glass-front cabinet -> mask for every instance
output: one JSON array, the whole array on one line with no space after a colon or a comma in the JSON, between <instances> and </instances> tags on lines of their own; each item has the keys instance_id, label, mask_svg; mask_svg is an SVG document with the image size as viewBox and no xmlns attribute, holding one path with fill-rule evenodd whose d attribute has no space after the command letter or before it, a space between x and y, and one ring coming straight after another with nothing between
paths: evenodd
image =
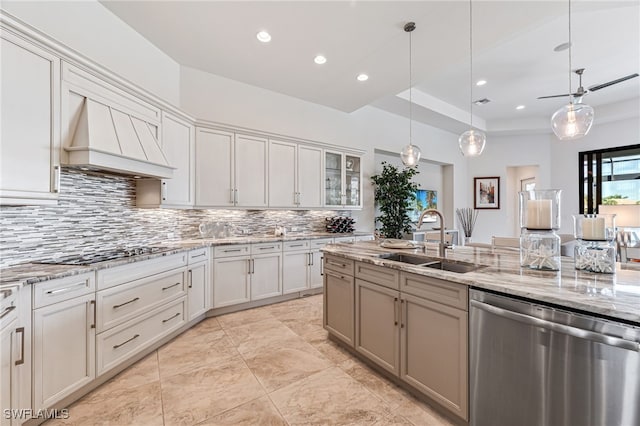
<instances>
[{"instance_id":1,"label":"glass-front cabinet","mask_svg":"<svg viewBox=\"0 0 640 426\"><path fill-rule=\"evenodd\" d=\"M325 207L350 207L357 208L361 207L361 186L362 182L361 169L361 157L337 152L325 151Z\"/></svg>"}]
</instances>

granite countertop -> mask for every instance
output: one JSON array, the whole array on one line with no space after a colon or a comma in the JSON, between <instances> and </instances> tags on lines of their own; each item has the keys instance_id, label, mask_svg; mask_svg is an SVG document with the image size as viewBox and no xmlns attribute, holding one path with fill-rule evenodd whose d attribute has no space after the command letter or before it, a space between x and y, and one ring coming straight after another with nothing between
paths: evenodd
<instances>
[{"instance_id":1,"label":"granite countertop","mask_svg":"<svg viewBox=\"0 0 640 426\"><path fill-rule=\"evenodd\" d=\"M171 255L199 247L210 247L222 245L247 244L252 244L264 242L285 241L294 241L299 240L371 235L371 232L357 232L346 234L315 232L313 233L290 233L284 236L264 235L251 235L239 237L221 238L210 238L168 241L157 245L167 248L154 253L129 257L82 266L72 265L57 265L37 263L23 263L0 269L0 287L5 286L25 285L94 271L146 260L158 257Z\"/></svg>"},{"instance_id":2,"label":"granite countertop","mask_svg":"<svg viewBox=\"0 0 640 426\"><path fill-rule=\"evenodd\" d=\"M376 256L385 253L409 253L422 254L422 249L386 249L379 247L376 241L369 241L352 244L335 244L324 247L323 251L329 254L399 270L442 279L467 285L476 288L485 289L569 308L631 322L640 326L640 270L626 264L617 264L616 274L600 274L575 270L572 257L562 257L561 271L540 271L520 267L518 250L510 249L496 250L474 247L457 247L447 250L447 259L486 265L475 271L464 273L449 272L387 260ZM426 256L437 257L437 244L427 244Z\"/></svg>"}]
</instances>

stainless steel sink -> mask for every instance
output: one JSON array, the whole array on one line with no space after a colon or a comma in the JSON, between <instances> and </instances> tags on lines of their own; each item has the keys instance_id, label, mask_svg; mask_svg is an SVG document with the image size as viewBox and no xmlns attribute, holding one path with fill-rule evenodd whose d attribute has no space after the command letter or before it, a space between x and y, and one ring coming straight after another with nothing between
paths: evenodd
<instances>
[{"instance_id":1,"label":"stainless steel sink","mask_svg":"<svg viewBox=\"0 0 640 426\"><path fill-rule=\"evenodd\" d=\"M458 273L465 273L474 271L484 267L484 265L480 265L466 262L440 260L440 261L429 263L422 265L422 266L435 269Z\"/></svg>"},{"instance_id":2,"label":"stainless steel sink","mask_svg":"<svg viewBox=\"0 0 640 426\"><path fill-rule=\"evenodd\" d=\"M378 256L383 259L425 267L435 269L458 273L465 273L474 271L486 266L467 262L457 261L450 260L402 253L385 253Z\"/></svg>"}]
</instances>

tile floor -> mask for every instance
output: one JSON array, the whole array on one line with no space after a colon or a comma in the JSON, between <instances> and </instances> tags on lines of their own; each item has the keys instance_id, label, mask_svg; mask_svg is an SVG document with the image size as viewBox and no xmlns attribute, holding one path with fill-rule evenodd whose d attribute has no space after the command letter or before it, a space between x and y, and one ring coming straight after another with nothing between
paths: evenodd
<instances>
[{"instance_id":1,"label":"tile floor","mask_svg":"<svg viewBox=\"0 0 640 426\"><path fill-rule=\"evenodd\" d=\"M318 295L204 320L70 406L70 419L50 421L47 426L68 425L287 425L310 424L355 425L449 425L448 421L390 382L382 378L328 339L322 325L322 296Z\"/></svg>"}]
</instances>

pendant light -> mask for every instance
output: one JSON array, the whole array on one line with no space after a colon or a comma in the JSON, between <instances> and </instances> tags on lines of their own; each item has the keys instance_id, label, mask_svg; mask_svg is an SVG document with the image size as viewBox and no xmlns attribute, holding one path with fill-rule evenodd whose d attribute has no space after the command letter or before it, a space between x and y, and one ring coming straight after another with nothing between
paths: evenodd
<instances>
[{"instance_id":1,"label":"pendant light","mask_svg":"<svg viewBox=\"0 0 640 426\"><path fill-rule=\"evenodd\" d=\"M416 27L414 22L408 22L404 27L404 31L409 33L409 144L404 147L400 153L401 159L404 165L408 167L412 167L417 166L421 156L421 151L419 147L412 144L412 42L411 33Z\"/></svg>"},{"instance_id":2,"label":"pendant light","mask_svg":"<svg viewBox=\"0 0 640 426\"><path fill-rule=\"evenodd\" d=\"M485 147L486 141L486 136L484 132L473 128L473 56L472 33L473 28L472 15L472 0L469 0L469 34L470 68L470 129L461 134L458 140L460 149L463 155L469 157L473 157L481 155Z\"/></svg>"},{"instance_id":3,"label":"pendant light","mask_svg":"<svg viewBox=\"0 0 640 426\"><path fill-rule=\"evenodd\" d=\"M569 103L556 111L551 118L551 123L552 129L556 136L561 140L571 140L580 138L586 135L589 131L593 123L594 111L592 107L582 103L582 96L578 97L578 102L574 104L574 96L571 83L572 73L572 51L571 28L571 0L569 0L568 24L569 40Z\"/></svg>"}]
</instances>

